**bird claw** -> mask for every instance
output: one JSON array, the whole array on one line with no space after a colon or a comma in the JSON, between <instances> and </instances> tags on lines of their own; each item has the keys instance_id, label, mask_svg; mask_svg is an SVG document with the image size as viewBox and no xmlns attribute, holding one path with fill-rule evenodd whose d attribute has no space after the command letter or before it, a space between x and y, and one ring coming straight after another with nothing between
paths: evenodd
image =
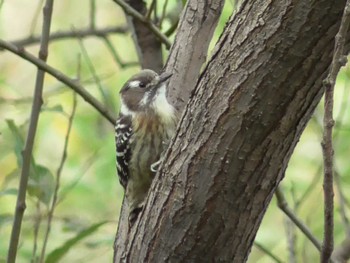
<instances>
[{"instance_id":1,"label":"bird claw","mask_svg":"<svg viewBox=\"0 0 350 263\"><path fill-rule=\"evenodd\" d=\"M161 158L160 160L159 160L156 162L152 164L150 168L152 172L157 172L157 171L162 160Z\"/></svg>"}]
</instances>

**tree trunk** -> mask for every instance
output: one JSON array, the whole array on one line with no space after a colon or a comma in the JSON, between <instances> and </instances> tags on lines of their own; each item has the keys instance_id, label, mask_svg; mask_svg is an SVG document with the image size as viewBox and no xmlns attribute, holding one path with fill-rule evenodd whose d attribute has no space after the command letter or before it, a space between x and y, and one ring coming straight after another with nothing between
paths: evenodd
<instances>
[{"instance_id":1,"label":"tree trunk","mask_svg":"<svg viewBox=\"0 0 350 263\"><path fill-rule=\"evenodd\" d=\"M143 68L151 69L159 73L163 67L163 61L162 54L161 43L155 36L147 26L143 23L127 15L126 17L128 22L129 28L131 29L133 41L134 41L136 51L142 69ZM142 0L126 0L127 3L136 10L143 15L146 15L147 11L146 3Z\"/></svg>"},{"instance_id":2,"label":"tree trunk","mask_svg":"<svg viewBox=\"0 0 350 263\"><path fill-rule=\"evenodd\" d=\"M290 157L295 146L323 93L322 81L331 62L335 35L338 30L345 0L296 0L282 1L248 0L243 2L237 14L230 19L216 47L212 57L201 76L185 111L175 139L166 155L164 164L153 183L145 207L138 220L127 236L117 236L115 262L242 262L246 261L259 226L276 187L282 179Z\"/></svg>"}]
</instances>

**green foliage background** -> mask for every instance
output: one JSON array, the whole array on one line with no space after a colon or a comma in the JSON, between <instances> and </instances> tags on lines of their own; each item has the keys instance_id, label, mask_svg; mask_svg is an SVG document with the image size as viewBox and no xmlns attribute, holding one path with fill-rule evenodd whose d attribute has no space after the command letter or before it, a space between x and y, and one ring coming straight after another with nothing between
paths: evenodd
<instances>
[{"instance_id":1,"label":"green foliage background","mask_svg":"<svg viewBox=\"0 0 350 263\"><path fill-rule=\"evenodd\" d=\"M116 177L114 133L114 128L89 105L78 96L78 104L68 147L68 157L62 173L59 201L54 217L47 249L47 262L84 262L111 262L113 243L123 196L123 191ZM44 102L36 136L29 191L27 197L27 207L21 234L18 262L28 262L40 255L44 232L47 222L47 207L51 201L55 178L62 155L69 117L73 102L73 91L46 74L44 90ZM33 65L8 52L0 51L0 235L0 262L5 261L15 207L21 161L21 156L29 121L36 71ZM128 77L139 70L138 66L122 67L116 63L103 41L95 36L82 41L89 57L84 57L81 45L76 38L50 42L48 63L72 78L78 75L78 62L81 57L80 80L86 89L117 115L119 104L118 90ZM323 105L319 105L292 157L283 182L283 188L291 207L295 208L295 213L306 222L318 239L322 240L323 226L322 180L322 153L321 149ZM349 160L350 136L349 89L350 70L346 66L338 77L336 88L335 114L337 123L335 134L335 160L336 170L341 178L341 189L348 199L350 194L350 164ZM0 11L0 38L9 41L40 34L42 19L39 0L31 1L12 0L3 2ZM286 219L273 200L264 219L256 240L284 261L288 258L286 230ZM89 1L74 1L63 0L55 2L51 32L77 30L89 27ZM125 16L121 9L110 0L98 0L96 4L96 28L102 28L107 26L126 25ZM110 39L123 62L136 62L137 58L130 33L110 35ZM318 259L317 249L295 228L297 256L303 262L312 262ZM345 231L339 212L339 195L336 191L335 239L337 245L345 238ZM213 47L234 7L233 2L227 1L211 46ZM248 262L271 262L271 258L254 246ZM102 84L103 93L99 89L88 66L89 58L92 62ZM25 48L33 54L37 54L39 45L33 45ZM176 1L169 1L169 11L175 9ZM32 253L36 243L38 249L34 258ZM34 236L35 226L39 228L38 237ZM349 203L346 203L346 213L349 214ZM164 30L171 25L167 19ZM168 53L164 50L164 59Z\"/></svg>"}]
</instances>

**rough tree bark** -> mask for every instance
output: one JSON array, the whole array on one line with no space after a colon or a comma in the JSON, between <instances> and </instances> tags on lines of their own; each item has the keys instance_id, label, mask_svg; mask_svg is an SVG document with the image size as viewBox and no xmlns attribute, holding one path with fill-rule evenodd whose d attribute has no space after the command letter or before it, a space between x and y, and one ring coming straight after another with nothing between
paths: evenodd
<instances>
[{"instance_id":1,"label":"rough tree bark","mask_svg":"<svg viewBox=\"0 0 350 263\"><path fill-rule=\"evenodd\" d=\"M181 18L176 37L175 42L171 49L170 54L165 67L165 71L174 73L169 82L168 99L177 109L182 110L186 104L190 95L198 79L201 67L206 60L209 45L224 5L224 0L196 1L190 0L187 4Z\"/></svg>"},{"instance_id":2,"label":"rough tree bark","mask_svg":"<svg viewBox=\"0 0 350 263\"><path fill-rule=\"evenodd\" d=\"M292 152L306 124L323 94L322 81L331 62L335 36L346 0L291 0L285 1L245 0L236 15L230 19L217 45L214 53L199 80L182 118L177 135L166 155L164 164L153 183L144 209L135 225L126 236L117 236L115 262L184 262L205 261L242 262L246 261L257 231L267 207L276 188L282 178Z\"/></svg>"}]
</instances>

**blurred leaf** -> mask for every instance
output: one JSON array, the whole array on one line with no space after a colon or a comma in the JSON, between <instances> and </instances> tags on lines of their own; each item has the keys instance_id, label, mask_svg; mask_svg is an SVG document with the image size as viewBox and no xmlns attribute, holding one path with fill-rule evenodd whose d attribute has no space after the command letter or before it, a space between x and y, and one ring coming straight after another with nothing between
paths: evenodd
<instances>
[{"instance_id":1,"label":"blurred leaf","mask_svg":"<svg viewBox=\"0 0 350 263\"><path fill-rule=\"evenodd\" d=\"M6 189L2 191L0 191L0 198L1 196L10 195L17 195L18 191L18 189L12 188L8 189Z\"/></svg>"},{"instance_id":2,"label":"blurred leaf","mask_svg":"<svg viewBox=\"0 0 350 263\"><path fill-rule=\"evenodd\" d=\"M50 200L54 190L54 178L50 170L47 168L43 166L39 165L34 165L33 169L31 171L28 183L28 192L31 196L35 196L36 197L45 204L49 205Z\"/></svg>"},{"instance_id":3,"label":"blurred leaf","mask_svg":"<svg viewBox=\"0 0 350 263\"><path fill-rule=\"evenodd\" d=\"M103 246L107 246L105 245L110 246L114 241L114 237L109 237L111 238L107 238L95 240L90 242L86 242L86 247L88 247L89 249L93 249Z\"/></svg>"},{"instance_id":4,"label":"blurred leaf","mask_svg":"<svg viewBox=\"0 0 350 263\"><path fill-rule=\"evenodd\" d=\"M63 219L64 224L62 227L62 231L65 232L72 232L76 233L82 231L87 228L89 224L86 224L88 223L82 221L81 218L71 216L73 217L68 217Z\"/></svg>"},{"instance_id":5,"label":"blurred leaf","mask_svg":"<svg viewBox=\"0 0 350 263\"><path fill-rule=\"evenodd\" d=\"M24 139L19 129L15 124L13 120L6 120L6 122L15 140L15 146L14 148L17 159L18 168L22 166L22 151L24 148Z\"/></svg>"},{"instance_id":6,"label":"blurred leaf","mask_svg":"<svg viewBox=\"0 0 350 263\"><path fill-rule=\"evenodd\" d=\"M19 177L20 173L20 169L16 169L14 170L5 176L5 177L2 185L5 189L7 185L13 180Z\"/></svg>"},{"instance_id":7,"label":"blurred leaf","mask_svg":"<svg viewBox=\"0 0 350 263\"><path fill-rule=\"evenodd\" d=\"M107 223L107 221L104 221L93 225L86 229L80 232L74 237L68 240L60 247L54 250L47 256L46 263L53 263L57 262L75 245L80 241L92 234L101 226Z\"/></svg>"},{"instance_id":8,"label":"blurred leaf","mask_svg":"<svg viewBox=\"0 0 350 263\"><path fill-rule=\"evenodd\" d=\"M56 105L52 107L43 107L42 110L43 111L53 112L64 113L64 111L62 105Z\"/></svg>"}]
</instances>

